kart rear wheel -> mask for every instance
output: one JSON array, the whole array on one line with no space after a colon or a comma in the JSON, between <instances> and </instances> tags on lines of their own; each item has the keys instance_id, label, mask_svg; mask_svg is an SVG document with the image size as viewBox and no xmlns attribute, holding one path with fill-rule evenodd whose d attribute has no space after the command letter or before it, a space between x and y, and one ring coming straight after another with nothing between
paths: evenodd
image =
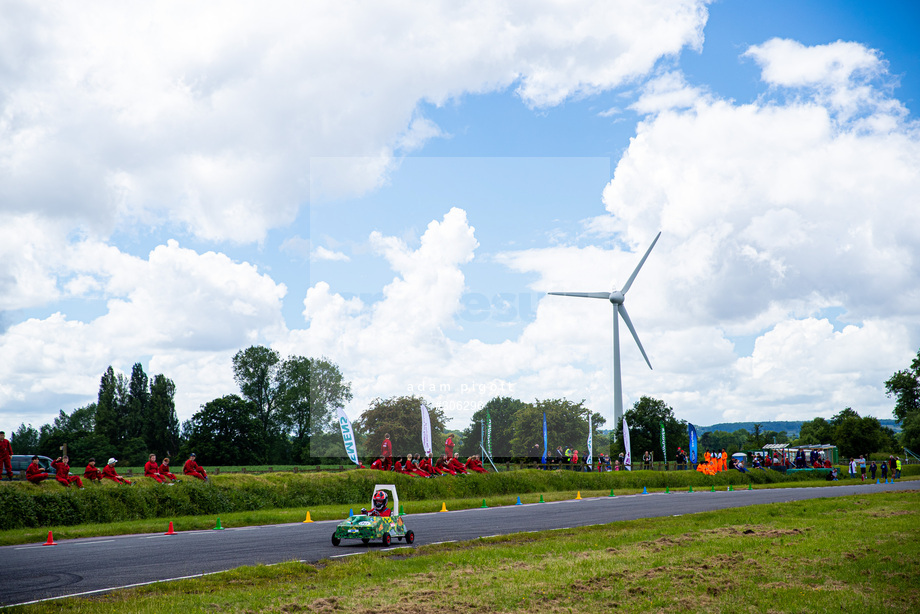
<instances>
[{"instance_id":1,"label":"kart rear wheel","mask_svg":"<svg viewBox=\"0 0 920 614\"><path fill-rule=\"evenodd\" d=\"M367 545L370 541L370 539L368 538L362 538L361 540L363 544Z\"/></svg>"},{"instance_id":2,"label":"kart rear wheel","mask_svg":"<svg viewBox=\"0 0 920 614\"><path fill-rule=\"evenodd\" d=\"M333 533L333 535L331 539L333 546L338 546L341 542L340 538L336 537Z\"/></svg>"},{"instance_id":3,"label":"kart rear wheel","mask_svg":"<svg viewBox=\"0 0 920 614\"><path fill-rule=\"evenodd\" d=\"M389 546L391 543L391 537L389 533L385 533L382 538L382 542L384 546Z\"/></svg>"},{"instance_id":4,"label":"kart rear wheel","mask_svg":"<svg viewBox=\"0 0 920 614\"><path fill-rule=\"evenodd\" d=\"M411 529L406 533L405 537L407 545L408 544L412 544L414 541L414 533Z\"/></svg>"}]
</instances>

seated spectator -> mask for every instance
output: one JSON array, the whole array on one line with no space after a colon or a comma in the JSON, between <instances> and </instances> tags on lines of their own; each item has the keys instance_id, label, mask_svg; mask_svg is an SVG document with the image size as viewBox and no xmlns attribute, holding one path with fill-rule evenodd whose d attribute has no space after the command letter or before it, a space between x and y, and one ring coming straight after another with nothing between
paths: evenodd
<instances>
[{"instance_id":1,"label":"seated spectator","mask_svg":"<svg viewBox=\"0 0 920 614\"><path fill-rule=\"evenodd\" d=\"M617 461L614 461L614 471L620 471L620 464L619 460L615 460Z\"/></svg>"},{"instance_id":2,"label":"seated spectator","mask_svg":"<svg viewBox=\"0 0 920 614\"><path fill-rule=\"evenodd\" d=\"M825 459L823 463L823 467L826 468L832 468L833 465L832 464L830 460L826 459Z\"/></svg>"},{"instance_id":3,"label":"seated spectator","mask_svg":"<svg viewBox=\"0 0 920 614\"><path fill-rule=\"evenodd\" d=\"M465 466L459 459L459 453L454 453L453 457L449 461L448 465L455 473L459 475L468 473Z\"/></svg>"},{"instance_id":4,"label":"seated spectator","mask_svg":"<svg viewBox=\"0 0 920 614\"><path fill-rule=\"evenodd\" d=\"M371 469L383 471L385 470L385 459L383 456L379 456L376 460L371 463Z\"/></svg>"},{"instance_id":5,"label":"seated spectator","mask_svg":"<svg viewBox=\"0 0 920 614\"><path fill-rule=\"evenodd\" d=\"M163 459L162 464L158 467L158 471L160 475L169 479L173 481L177 481L177 477L172 473L170 471L170 459L167 457Z\"/></svg>"},{"instance_id":6,"label":"seated spectator","mask_svg":"<svg viewBox=\"0 0 920 614\"><path fill-rule=\"evenodd\" d=\"M45 472L39 462L39 457L36 455L32 457L31 463L27 466L26 473L26 477L29 482L37 485L49 477L48 473Z\"/></svg>"},{"instance_id":7,"label":"seated spectator","mask_svg":"<svg viewBox=\"0 0 920 614\"><path fill-rule=\"evenodd\" d=\"M56 471L55 479L67 488L70 484L76 484L78 488L83 488L82 480L79 476L69 475L70 468L69 464L69 459L66 455L55 460L52 464Z\"/></svg>"},{"instance_id":8,"label":"seated spectator","mask_svg":"<svg viewBox=\"0 0 920 614\"><path fill-rule=\"evenodd\" d=\"M449 466L449 462L445 454L442 455L435 464L435 468L442 474L456 475L456 472L452 470Z\"/></svg>"},{"instance_id":9,"label":"seated spectator","mask_svg":"<svg viewBox=\"0 0 920 614\"><path fill-rule=\"evenodd\" d=\"M432 465L430 456L426 455L419 463L420 468L431 476L435 476L439 474Z\"/></svg>"},{"instance_id":10,"label":"seated spectator","mask_svg":"<svg viewBox=\"0 0 920 614\"><path fill-rule=\"evenodd\" d=\"M153 479L159 483L163 483L163 478L159 472L159 467L156 461L156 454L150 454L148 460L144 467L144 476Z\"/></svg>"},{"instance_id":11,"label":"seated spectator","mask_svg":"<svg viewBox=\"0 0 920 614\"><path fill-rule=\"evenodd\" d=\"M469 458L466 464L467 469L470 471L474 471L480 473L488 473L488 471L484 468L479 456L475 455Z\"/></svg>"},{"instance_id":12,"label":"seated spectator","mask_svg":"<svg viewBox=\"0 0 920 614\"><path fill-rule=\"evenodd\" d=\"M196 461L196 453L191 453L189 458L185 463L183 469L184 474L206 481L209 481L205 469L199 466Z\"/></svg>"},{"instance_id":13,"label":"seated spectator","mask_svg":"<svg viewBox=\"0 0 920 614\"><path fill-rule=\"evenodd\" d=\"M409 473L416 476L421 477L430 477L430 474L420 468L417 460L416 460L411 454L407 455L406 467Z\"/></svg>"},{"instance_id":14,"label":"seated spectator","mask_svg":"<svg viewBox=\"0 0 920 614\"><path fill-rule=\"evenodd\" d=\"M96 466L96 462L94 458L90 458L84 472L84 479L92 481L101 481L102 473L98 470Z\"/></svg>"},{"instance_id":15,"label":"seated spectator","mask_svg":"<svg viewBox=\"0 0 920 614\"><path fill-rule=\"evenodd\" d=\"M827 475L826 480L829 481L837 481L838 479L838 472L836 468L832 468L832 469Z\"/></svg>"},{"instance_id":16,"label":"seated spectator","mask_svg":"<svg viewBox=\"0 0 920 614\"><path fill-rule=\"evenodd\" d=\"M131 481L118 475L113 466L118 462L115 458L110 458L102 470L102 477L113 481L120 484L130 485Z\"/></svg>"}]
</instances>

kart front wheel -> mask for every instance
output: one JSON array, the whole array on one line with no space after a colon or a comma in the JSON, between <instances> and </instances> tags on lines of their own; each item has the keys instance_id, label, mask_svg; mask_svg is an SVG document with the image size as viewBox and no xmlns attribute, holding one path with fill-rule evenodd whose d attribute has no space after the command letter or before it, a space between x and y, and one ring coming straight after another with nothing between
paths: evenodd
<instances>
[{"instance_id":1,"label":"kart front wheel","mask_svg":"<svg viewBox=\"0 0 920 614\"><path fill-rule=\"evenodd\" d=\"M412 544L414 541L414 533L411 529L406 533L405 537L407 545L408 544Z\"/></svg>"},{"instance_id":2,"label":"kart front wheel","mask_svg":"<svg viewBox=\"0 0 920 614\"><path fill-rule=\"evenodd\" d=\"M337 546L341 543L341 539L337 537L333 534L331 541L333 545L333 546Z\"/></svg>"},{"instance_id":3,"label":"kart front wheel","mask_svg":"<svg viewBox=\"0 0 920 614\"><path fill-rule=\"evenodd\" d=\"M391 543L391 537L389 533L385 533L382 538L382 542L384 546L389 546Z\"/></svg>"}]
</instances>

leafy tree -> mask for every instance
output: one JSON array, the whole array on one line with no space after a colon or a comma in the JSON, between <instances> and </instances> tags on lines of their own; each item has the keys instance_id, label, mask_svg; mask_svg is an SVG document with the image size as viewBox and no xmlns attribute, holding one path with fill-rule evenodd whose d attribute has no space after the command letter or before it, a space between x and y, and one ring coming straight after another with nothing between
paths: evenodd
<instances>
[{"instance_id":1,"label":"leafy tree","mask_svg":"<svg viewBox=\"0 0 920 614\"><path fill-rule=\"evenodd\" d=\"M920 413L920 350L913 360L909 369L901 370L893 374L891 378L885 382L888 397L895 396L896 402L893 412L894 416L903 425L908 416Z\"/></svg>"},{"instance_id":2,"label":"leafy tree","mask_svg":"<svg viewBox=\"0 0 920 614\"><path fill-rule=\"evenodd\" d=\"M901 441L903 446L915 452L920 452L920 412L912 412L905 417L902 423Z\"/></svg>"},{"instance_id":3,"label":"leafy tree","mask_svg":"<svg viewBox=\"0 0 920 614\"><path fill-rule=\"evenodd\" d=\"M818 417L810 421L803 422L796 443L801 445L814 444L828 444L834 441L834 426L823 418Z\"/></svg>"},{"instance_id":4,"label":"leafy tree","mask_svg":"<svg viewBox=\"0 0 920 614\"><path fill-rule=\"evenodd\" d=\"M156 453L160 457L170 454L175 454L179 452L179 425L176 413L174 399L176 390L174 382L160 373L153 378L151 383L147 409L143 423L143 438L147 445L148 453Z\"/></svg>"},{"instance_id":5,"label":"leafy tree","mask_svg":"<svg viewBox=\"0 0 920 614\"><path fill-rule=\"evenodd\" d=\"M205 464L222 465L242 465L251 464L261 461L260 452L257 445L258 433L261 425L255 413L253 404L235 395L227 395L204 404L183 427L187 439L185 452L194 452Z\"/></svg>"},{"instance_id":6,"label":"leafy tree","mask_svg":"<svg viewBox=\"0 0 920 614\"><path fill-rule=\"evenodd\" d=\"M23 422L14 432L10 434L10 443L13 450L14 454L37 454L39 449L39 441L40 433L31 424L27 425Z\"/></svg>"},{"instance_id":7,"label":"leafy tree","mask_svg":"<svg viewBox=\"0 0 920 614\"><path fill-rule=\"evenodd\" d=\"M125 421L124 426L127 439L143 437L149 420L148 410L150 397L149 386L149 379L145 372L141 363L134 363L128 386L127 402L125 409Z\"/></svg>"},{"instance_id":8,"label":"leafy tree","mask_svg":"<svg viewBox=\"0 0 920 614\"><path fill-rule=\"evenodd\" d=\"M491 419L491 431L492 453L493 458L507 459L512 456L511 442L514 437L514 423L517 412L524 408L527 404L520 400L507 397L495 397L473 414L469 427L463 431L462 445L456 450L464 457L480 453L480 442L486 442L482 435L482 424L486 421L487 413ZM542 425L541 430L540 454L542 454Z\"/></svg>"},{"instance_id":9,"label":"leafy tree","mask_svg":"<svg viewBox=\"0 0 920 614\"><path fill-rule=\"evenodd\" d=\"M543 412L546 411L548 448L548 457L556 447L578 449L580 458L585 458L587 449L588 425L588 414L590 410L584 406L585 400L575 403L565 399L548 399L526 404L516 412L514 422L514 436L511 441L512 455L516 457L532 457L542 455L543 447ZM595 429L600 428L607 421L598 413L592 412L592 422ZM601 449L595 444L595 450Z\"/></svg>"},{"instance_id":10,"label":"leafy tree","mask_svg":"<svg viewBox=\"0 0 920 614\"><path fill-rule=\"evenodd\" d=\"M335 433L338 429L337 411L353 398L349 382L345 381L337 365L324 358L317 359L294 356L283 361L276 374L279 415L286 429L293 436L292 451L295 458L305 461L311 456L311 439L323 434Z\"/></svg>"},{"instance_id":11,"label":"leafy tree","mask_svg":"<svg viewBox=\"0 0 920 614\"><path fill-rule=\"evenodd\" d=\"M843 422L848 419L859 418L858 412L849 407L847 407L831 418L831 423L834 427L839 426Z\"/></svg>"},{"instance_id":12,"label":"leafy tree","mask_svg":"<svg viewBox=\"0 0 920 614\"><path fill-rule=\"evenodd\" d=\"M276 376L281 360L280 355L277 351L261 346L253 346L238 352L233 358L233 369L234 379L240 388L243 398L252 404L255 417L260 426L257 439L263 462L269 462L271 448L280 435L282 428L282 422L277 410L278 393Z\"/></svg>"},{"instance_id":13,"label":"leafy tree","mask_svg":"<svg viewBox=\"0 0 920 614\"><path fill-rule=\"evenodd\" d=\"M852 408L846 408L835 416L831 422L834 426L834 441L842 457L855 457L881 451L892 451L896 446L891 429L884 429L877 418L871 417L861 417Z\"/></svg>"},{"instance_id":14,"label":"leafy tree","mask_svg":"<svg viewBox=\"0 0 920 614\"><path fill-rule=\"evenodd\" d=\"M118 419L119 411L117 407L117 379L113 367L109 366L101 378L96 407L95 426L96 433L100 435L113 444L121 439L121 425Z\"/></svg>"},{"instance_id":15,"label":"leafy tree","mask_svg":"<svg viewBox=\"0 0 920 614\"><path fill-rule=\"evenodd\" d=\"M674 416L673 409L661 400L643 396L624 415L630 431L631 457L640 460L644 451L653 451L656 458L660 459L661 452L660 431L660 423L664 423L666 437L667 455L666 460L674 460L678 446L687 449L689 442L686 422L677 420ZM611 448L612 452L626 451L623 445L622 423L616 425L617 443L616 449Z\"/></svg>"},{"instance_id":16,"label":"leafy tree","mask_svg":"<svg viewBox=\"0 0 920 614\"><path fill-rule=\"evenodd\" d=\"M445 433L446 418L442 409L432 406L421 397L411 396L402 396L385 399L378 398L371 402L370 406L357 420L353 420L353 426L362 455L369 460L379 456L381 444L386 433L390 434L394 456L403 456L409 453L423 453L421 434L422 430L421 405L425 404L428 409L432 435L432 448L433 456L438 457L443 453L443 444L446 438ZM338 456L342 456L342 447Z\"/></svg>"},{"instance_id":17,"label":"leafy tree","mask_svg":"<svg viewBox=\"0 0 920 614\"><path fill-rule=\"evenodd\" d=\"M719 430L706 432L700 438L699 445L701 451L710 450L720 450L725 449L727 453L732 454L742 449L751 447L753 444L750 433L745 429L739 429L733 432L728 432Z\"/></svg>"}]
</instances>

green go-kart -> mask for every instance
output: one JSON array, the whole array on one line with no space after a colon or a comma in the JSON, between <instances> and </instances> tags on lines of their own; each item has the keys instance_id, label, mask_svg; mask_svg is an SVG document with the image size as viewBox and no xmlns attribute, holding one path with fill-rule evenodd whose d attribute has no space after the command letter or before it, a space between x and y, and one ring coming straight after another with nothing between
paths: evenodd
<instances>
[{"instance_id":1,"label":"green go-kart","mask_svg":"<svg viewBox=\"0 0 920 614\"><path fill-rule=\"evenodd\" d=\"M360 539L365 545L378 538L384 546L389 546L394 538L399 541L405 540L407 544L412 544L414 540L414 532L406 529L405 524L399 512L399 503L395 485L379 485L375 485L372 506L379 503L379 493L389 492L391 496L382 498L386 504L388 499L392 499L392 508L389 512L389 516L375 514L375 507L368 513L364 509L360 515L351 516L338 525L331 539L333 545L338 547L343 539Z\"/></svg>"}]
</instances>

